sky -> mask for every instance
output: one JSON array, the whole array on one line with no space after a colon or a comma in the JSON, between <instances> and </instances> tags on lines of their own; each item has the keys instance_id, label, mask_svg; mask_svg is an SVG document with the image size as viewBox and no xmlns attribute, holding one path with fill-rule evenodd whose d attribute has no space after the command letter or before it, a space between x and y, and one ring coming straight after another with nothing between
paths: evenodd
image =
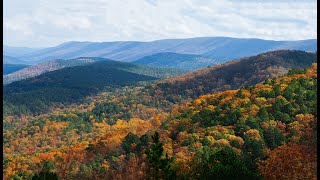
<instances>
[{"instance_id":1,"label":"sky","mask_svg":"<svg viewBox=\"0 0 320 180\"><path fill-rule=\"evenodd\" d=\"M223 36L241 38L255 38L275 40L291 40L316 39L317 35L317 0L29 0L4 0L4 40L3 44L20 47L51 47L69 41L92 41L97 42L120 41L150 41L162 39Z\"/></svg>"}]
</instances>

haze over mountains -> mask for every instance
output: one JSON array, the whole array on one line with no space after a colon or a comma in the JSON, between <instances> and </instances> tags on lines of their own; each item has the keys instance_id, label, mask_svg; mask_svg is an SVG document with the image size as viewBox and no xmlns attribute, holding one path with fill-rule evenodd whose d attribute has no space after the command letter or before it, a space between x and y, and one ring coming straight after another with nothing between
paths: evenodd
<instances>
[{"instance_id":1,"label":"haze over mountains","mask_svg":"<svg viewBox=\"0 0 320 180\"><path fill-rule=\"evenodd\" d=\"M224 61L247 56L257 55L257 54L273 50L285 49L309 51L316 51L317 40L313 39L296 41L279 41L256 39L221 37L198 37L200 38L178 39L167 39L148 42L129 41L109 42L75 42L77 41L67 42L54 47L46 48L39 50L24 50L24 52L20 54L8 53L9 51L5 51L6 55L10 55L29 64L35 64L56 59L70 59L80 57L99 57L106 58L118 61L123 61L128 62L135 61L146 56L153 55L159 53L169 52L183 54L203 55L204 56Z\"/></svg>"},{"instance_id":2,"label":"haze over mountains","mask_svg":"<svg viewBox=\"0 0 320 180\"><path fill-rule=\"evenodd\" d=\"M21 59L15 57L9 56L3 54L3 64L27 64L29 63L22 60L19 60Z\"/></svg>"},{"instance_id":3,"label":"haze over mountains","mask_svg":"<svg viewBox=\"0 0 320 180\"><path fill-rule=\"evenodd\" d=\"M9 56L13 56L15 57L20 56L34 52L39 50L43 48L37 48L21 47L16 47L4 45L3 48L3 54Z\"/></svg>"}]
</instances>

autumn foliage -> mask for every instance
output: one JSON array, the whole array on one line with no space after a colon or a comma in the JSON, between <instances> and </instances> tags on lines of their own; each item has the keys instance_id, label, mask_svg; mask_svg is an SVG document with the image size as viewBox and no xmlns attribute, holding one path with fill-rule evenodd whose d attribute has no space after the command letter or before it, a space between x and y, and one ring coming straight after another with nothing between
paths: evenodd
<instances>
[{"instance_id":1,"label":"autumn foliage","mask_svg":"<svg viewBox=\"0 0 320 180\"><path fill-rule=\"evenodd\" d=\"M189 102L182 104L170 105L165 103L161 104L152 95L138 87L134 89L127 87L120 88L113 92L107 92L88 98L88 102L62 109L56 108L50 113L37 116L5 116L4 121L4 179L18 178L27 179L48 173L61 179L143 179L154 178L163 179L167 178L186 179L221 179L225 178L260 179L317 179L316 151L317 117L316 103L317 93L317 71L315 63L311 68L307 68L302 71L289 71L289 74L277 78L273 78L255 86L245 86L235 90L229 90L200 96Z\"/></svg>"}]
</instances>

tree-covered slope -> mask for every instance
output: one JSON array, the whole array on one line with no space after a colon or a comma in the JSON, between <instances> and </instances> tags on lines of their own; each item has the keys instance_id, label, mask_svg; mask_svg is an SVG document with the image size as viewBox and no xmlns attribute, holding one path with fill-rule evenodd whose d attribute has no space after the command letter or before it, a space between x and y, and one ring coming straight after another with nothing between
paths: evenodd
<instances>
[{"instance_id":1,"label":"tree-covered slope","mask_svg":"<svg viewBox=\"0 0 320 180\"><path fill-rule=\"evenodd\" d=\"M173 102L179 102L187 98L194 98L204 94L216 92L231 89L235 89L247 85L253 85L264 81L269 78L275 77L287 73L289 69L296 68L303 68L311 65L312 63L317 61L317 54L301 51L297 51L281 50L279 51L273 51L245 58L235 60L219 65L207 68L205 68L182 75L156 82L156 83L149 87L148 92L157 97L164 97L164 99Z\"/></svg>"},{"instance_id":2,"label":"tree-covered slope","mask_svg":"<svg viewBox=\"0 0 320 180\"><path fill-rule=\"evenodd\" d=\"M287 178L294 179L299 177L303 174L304 178L311 179L316 177L316 155L317 93L317 65L313 64L311 68L295 70L290 70L287 75L274 79L269 79L265 83L234 90L228 90L223 92L201 96L193 101L185 104L173 110L171 116L162 125L161 134L168 153L175 157L176 164L171 166L176 168L178 176L200 179L234 179L233 174L238 174L239 178L252 179L251 175L257 178L261 175L269 180L275 178L280 179ZM231 147L237 155L231 159L227 156L226 147ZM220 152L221 148L224 152L224 157ZM233 160L239 163L234 165ZM298 156L290 156L295 154Z\"/></svg>"},{"instance_id":3,"label":"tree-covered slope","mask_svg":"<svg viewBox=\"0 0 320 180\"><path fill-rule=\"evenodd\" d=\"M80 58L64 60L56 60L40 63L10 74L8 74L3 77L4 85L9 84L13 82L34 77L49 72L61 69L68 67L81 66L90 65L91 63L107 61L111 61L113 60L103 58L93 57L80 57ZM109 62L110 65L122 70L139 74L142 74L158 78L163 78L170 77L182 74L187 71L177 69L169 68L161 68L151 67L143 65L137 65L125 63L115 62Z\"/></svg>"},{"instance_id":4,"label":"tree-covered slope","mask_svg":"<svg viewBox=\"0 0 320 180\"><path fill-rule=\"evenodd\" d=\"M54 105L57 103L61 103L65 105L72 103L77 103L87 96L92 95L104 90L111 91L119 87L135 85L141 81L147 81L179 75L185 72L183 70L167 68L159 68L122 62L107 60L99 58L80 58L73 60L67 60L53 61L58 64L57 66L53 65L52 68L63 68L45 73L41 71L43 74L23 80L14 82L5 86L4 87L4 115L13 115L26 114L30 113L35 114L46 112ZM44 69L48 69L46 66Z\"/></svg>"},{"instance_id":5,"label":"tree-covered slope","mask_svg":"<svg viewBox=\"0 0 320 180\"><path fill-rule=\"evenodd\" d=\"M79 66L88 64L99 61L109 61L109 59L99 58L85 57L87 58L79 58L67 60L55 60L41 63L36 65L30 66L27 68L8 74L3 77L3 81L4 85L17 81L37 76L47 72L58 70L67 67Z\"/></svg>"},{"instance_id":6,"label":"tree-covered slope","mask_svg":"<svg viewBox=\"0 0 320 180\"><path fill-rule=\"evenodd\" d=\"M77 102L86 96L96 93L106 87L118 87L128 85L133 85L140 81L156 80L157 78L136 73L143 70L136 68L128 63L123 63L111 61L102 62L92 63L91 65L83 66L70 67L50 72L25 80L14 82L4 87L4 108L12 114L19 114L27 112L37 113L44 112L55 102L59 102L64 104L68 104L73 102ZM147 68L142 71L146 74L157 73L152 71L153 68L147 69Z\"/></svg>"},{"instance_id":7,"label":"tree-covered slope","mask_svg":"<svg viewBox=\"0 0 320 180\"><path fill-rule=\"evenodd\" d=\"M163 112L155 115L150 121L144 121L138 118L134 117L127 121L119 120L111 126L103 119L95 115L80 111L46 115L30 118L7 117L4 121L4 175L5 179L16 178L28 179L37 176L51 175L63 179L143 179L151 178L158 179L301 179L317 179L317 151L316 147L317 121L317 64L312 64L310 68L290 70L286 75L275 78L270 78L262 84L200 96L189 102L173 108L168 114ZM93 103L95 107L89 109L89 111L105 111L105 117L110 113L105 107L113 107L117 110L126 106L122 103L106 105L102 103Z\"/></svg>"}]
</instances>

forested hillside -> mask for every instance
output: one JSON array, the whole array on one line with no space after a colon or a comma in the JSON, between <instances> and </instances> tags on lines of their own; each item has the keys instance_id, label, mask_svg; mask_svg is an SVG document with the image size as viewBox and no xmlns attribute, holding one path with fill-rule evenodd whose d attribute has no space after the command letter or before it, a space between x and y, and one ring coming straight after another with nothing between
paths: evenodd
<instances>
[{"instance_id":1,"label":"forested hillside","mask_svg":"<svg viewBox=\"0 0 320 180\"><path fill-rule=\"evenodd\" d=\"M296 68L303 68L309 66L318 59L316 53L311 53L300 51L281 50L279 51L273 51L249 57L231 61L223 64L195 71L179 76L159 81L152 85L147 92L156 97L163 98L159 101L167 100L174 103L183 101L189 98L195 98L201 95L231 89L236 89L248 85L253 85L264 81L269 78L275 77L287 73L289 69Z\"/></svg>"},{"instance_id":2,"label":"forested hillside","mask_svg":"<svg viewBox=\"0 0 320 180\"><path fill-rule=\"evenodd\" d=\"M32 0L4 0L3 69L2 164L3 180L314 180L318 179L318 162L317 139L318 135L317 36L316 0L255 0L162 0Z\"/></svg>"},{"instance_id":3,"label":"forested hillside","mask_svg":"<svg viewBox=\"0 0 320 180\"><path fill-rule=\"evenodd\" d=\"M32 78L11 83L4 87L4 115L37 114L48 112L53 107L60 107L68 105L72 103L81 103L84 98L90 95L95 95L103 90L113 92L117 88L127 86L136 86L143 81L149 81L181 74L185 71L174 69L149 67L144 65L138 65L122 62L101 60L84 65L82 59L71 63L67 60L63 63L64 67L68 63L74 66L76 62L82 64L74 67L69 67L54 71L48 72ZM88 59L84 57L84 60L92 60L92 58ZM57 68L61 66L53 66Z\"/></svg>"},{"instance_id":4,"label":"forested hillside","mask_svg":"<svg viewBox=\"0 0 320 180\"><path fill-rule=\"evenodd\" d=\"M87 58L79 58L67 60L55 60L42 63L35 65L29 67L16 72L11 73L3 77L4 85L17 81L34 77L43 74L47 72L53 71L61 69L68 67L79 66L88 64L99 61L110 61L109 59L99 58L85 57Z\"/></svg>"},{"instance_id":5,"label":"forested hillside","mask_svg":"<svg viewBox=\"0 0 320 180\"><path fill-rule=\"evenodd\" d=\"M127 112L120 109L127 108L126 104L112 104L116 99L105 99L101 101L94 101L86 106L81 105L67 111L56 111L52 113L33 117L24 116L20 118L13 116L7 116L4 120L4 178L24 179L50 177L54 179L95 179L99 178L116 179L144 179L148 178L161 179L263 179L316 179L317 175L316 149L317 119L317 64L312 64L310 68L290 70L286 75L276 78L270 78L262 84L200 96L192 101L173 108L169 113L163 112L155 113L154 117L143 120L134 116L130 117L124 114L123 118L111 123L106 121L112 116L117 117L116 113ZM136 99L127 99L128 104Z\"/></svg>"},{"instance_id":6,"label":"forested hillside","mask_svg":"<svg viewBox=\"0 0 320 180\"><path fill-rule=\"evenodd\" d=\"M92 64L90 63L95 63L107 61L111 61L113 60L103 58L91 57L79 57L81 58L62 60L55 60L42 63L35 65L29 67L13 73L4 76L3 80L5 85L13 82L22 80L38 76L45 73L62 69L67 67L84 66ZM139 65L112 61L114 62L105 62L108 63L115 68L126 71L150 76L158 78L164 78L178 75L182 74L187 71L177 69L169 68L156 68L143 65Z\"/></svg>"}]
</instances>

